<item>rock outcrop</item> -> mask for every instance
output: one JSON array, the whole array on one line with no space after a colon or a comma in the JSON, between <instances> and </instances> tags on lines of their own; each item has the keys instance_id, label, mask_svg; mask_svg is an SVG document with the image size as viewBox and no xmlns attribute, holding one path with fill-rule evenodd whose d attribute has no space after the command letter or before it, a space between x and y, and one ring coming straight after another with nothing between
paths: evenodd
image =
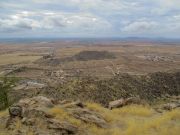
<instances>
[{"instance_id":1,"label":"rock outcrop","mask_svg":"<svg viewBox=\"0 0 180 135\"><path fill-rule=\"evenodd\" d=\"M96 112L91 111L87 109L84 109L80 108L78 109L74 109L70 111L72 111L72 115L77 119L79 119L87 123L89 123L97 125L98 127L105 128L107 127L107 124L105 120L101 115L96 113Z\"/></svg>"},{"instance_id":2,"label":"rock outcrop","mask_svg":"<svg viewBox=\"0 0 180 135\"><path fill-rule=\"evenodd\" d=\"M142 104L141 100L137 97L131 97L126 99L122 98L121 99L109 102L109 109L118 108L122 107L126 105L133 104Z\"/></svg>"},{"instance_id":3,"label":"rock outcrop","mask_svg":"<svg viewBox=\"0 0 180 135\"><path fill-rule=\"evenodd\" d=\"M9 109L10 118L11 117L22 117L22 107L17 105L15 106L11 106Z\"/></svg>"},{"instance_id":4,"label":"rock outcrop","mask_svg":"<svg viewBox=\"0 0 180 135\"><path fill-rule=\"evenodd\" d=\"M180 107L180 102L176 102L178 103L168 103L163 105L162 108L165 110L170 110L175 109L179 107Z\"/></svg>"},{"instance_id":5,"label":"rock outcrop","mask_svg":"<svg viewBox=\"0 0 180 135\"><path fill-rule=\"evenodd\" d=\"M170 96L166 95L166 100L169 100L167 101L166 102L166 103L158 105L154 108L157 112L161 113L165 111L170 111L177 108L180 108L180 96Z\"/></svg>"},{"instance_id":6,"label":"rock outcrop","mask_svg":"<svg viewBox=\"0 0 180 135\"><path fill-rule=\"evenodd\" d=\"M73 124L69 121L65 119L59 119L49 111L54 109L52 108L57 108L62 109L71 117L73 117L73 119L76 119L85 123L93 124L101 128L105 128L107 127L107 123L105 119L99 114L86 108L86 107L81 101L69 102L54 102L54 100L42 96L38 96L36 97L23 99L18 102L10 107L9 108L9 118L8 118L6 123L6 127L8 131L16 131L15 135L16 134L24 135L25 133L26 135L30 128L34 134L39 135L62 135L75 134L79 134L80 130L78 126ZM19 123L20 127L19 126L17 131L17 123ZM57 112L56 115L62 115Z\"/></svg>"}]
</instances>

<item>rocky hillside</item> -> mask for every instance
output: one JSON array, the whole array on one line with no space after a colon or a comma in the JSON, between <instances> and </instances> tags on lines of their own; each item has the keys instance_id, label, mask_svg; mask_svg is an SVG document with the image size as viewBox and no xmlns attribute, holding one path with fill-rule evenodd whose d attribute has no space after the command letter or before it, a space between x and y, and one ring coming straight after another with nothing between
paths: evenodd
<instances>
[{"instance_id":1,"label":"rocky hillside","mask_svg":"<svg viewBox=\"0 0 180 135\"><path fill-rule=\"evenodd\" d=\"M6 110L0 110L0 135L68 135L72 134L79 135L142 135L146 134L151 135L157 134L158 135L178 135L180 131L179 125L180 121L180 72L168 73L159 72L145 75L116 74L113 78L103 80L92 77L86 77L72 78L68 80L64 79L63 83L55 83L53 86L51 82L56 81L56 78L47 78L50 80L32 80L26 79L16 80L16 78L10 78L12 79L5 78L0 83L0 104L1 109L9 108Z\"/></svg>"},{"instance_id":2,"label":"rocky hillside","mask_svg":"<svg viewBox=\"0 0 180 135\"><path fill-rule=\"evenodd\" d=\"M110 101L116 100L122 98L134 97L138 97L145 102L152 104L159 100L165 100L169 96L174 96L172 95L178 96L180 93L180 72L171 73L159 72L157 73L152 73L152 74L136 76L136 75L121 74L117 75L112 78L104 80L93 77L86 77L72 78L69 80L65 80L63 83L59 82L59 83L53 78L48 78L49 82L42 80L40 81L24 80L19 84L15 84L17 85L14 89L9 91L8 95L11 102L15 102L22 98L27 97L31 97L39 95L42 95L50 98L54 98L58 100L77 100L94 102L99 103L106 107Z\"/></svg>"},{"instance_id":3,"label":"rocky hillside","mask_svg":"<svg viewBox=\"0 0 180 135\"><path fill-rule=\"evenodd\" d=\"M73 135L71 134L80 135L138 135L142 135L146 134L151 135L155 134L160 135L170 135L177 135L180 131L179 127L180 121L180 109L176 108L170 111L165 111L162 113L157 112L149 106L137 105L130 105L110 110L99 105L95 103L83 103L79 101L74 102L66 100L62 101L53 99L49 99L45 97L41 96L37 96L37 97L22 99L17 103L9 107L9 111L0 111L0 134L3 135ZM176 99L179 103L179 97L176 97Z\"/></svg>"},{"instance_id":4,"label":"rocky hillside","mask_svg":"<svg viewBox=\"0 0 180 135\"><path fill-rule=\"evenodd\" d=\"M83 61L93 60L97 60L110 59L115 59L116 58L114 54L107 51L83 51L73 56L72 59Z\"/></svg>"},{"instance_id":5,"label":"rocky hillside","mask_svg":"<svg viewBox=\"0 0 180 135\"><path fill-rule=\"evenodd\" d=\"M154 73L146 75L138 76L134 76L126 74L120 74L110 79L105 80L101 80L90 77L75 79L72 80L64 84L59 86L55 89L54 88L53 93L57 93L55 97L55 98L66 99L80 99L84 101L91 101L95 102L100 103L103 105L107 106L108 102L124 97L125 98L133 96L137 96L146 101L150 103L158 99L165 98L169 95L179 95L180 93L180 72L172 73L165 73L157 72L159 73ZM44 91L46 95L51 95L51 91Z\"/></svg>"},{"instance_id":6,"label":"rocky hillside","mask_svg":"<svg viewBox=\"0 0 180 135\"><path fill-rule=\"evenodd\" d=\"M67 57L63 58L59 58L52 55L49 55L45 56L42 58L36 61L35 63L47 65L57 65L61 64L65 62L79 61L83 61L98 60L113 59L117 58L116 57L115 54L107 51L82 51L72 56Z\"/></svg>"}]
</instances>

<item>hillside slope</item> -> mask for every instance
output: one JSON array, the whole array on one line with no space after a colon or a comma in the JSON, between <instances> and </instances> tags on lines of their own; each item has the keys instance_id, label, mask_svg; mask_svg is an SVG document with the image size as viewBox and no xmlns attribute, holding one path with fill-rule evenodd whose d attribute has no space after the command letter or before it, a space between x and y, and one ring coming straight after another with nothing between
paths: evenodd
<instances>
[{"instance_id":1,"label":"hillside slope","mask_svg":"<svg viewBox=\"0 0 180 135\"><path fill-rule=\"evenodd\" d=\"M146 134L151 135L157 134L155 135L177 135L180 131L179 125L180 123L180 111L178 108L168 112L167 111L161 114L156 112L155 110L148 106L132 105L112 110L105 108L98 104L94 103L86 103L66 101L56 101L56 103L54 99L50 99L40 96L35 97L23 99L16 104L10 107L9 112L5 111L0 112L0 134L3 135L74 135L137 135L142 135Z\"/></svg>"},{"instance_id":2,"label":"hillside slope","mask_svg":"<svg viewBox=\"0 0 180 135\"><path fill-rule=\"evenodd\" d=\"M121 74L107 80L100 80L96 78L88 77L76 79L74 79L62 85L58 86L56 90L53 90L53 92L57 93L56 97L60 99L74 99L89 100L95 102L100 103L106 106L110 101L116 100L122 97L124 97L139 96L140 98L145 100L150 103L155 100L159 98L162 98L167 95L179 95L180 93L180 72L173 73L157 72L158 73L147 74L149 75L138 76L134 76L126 74ZM52 93L50 91L46 91L46 95L48 95Z\"/></svg>"}]
</instances>

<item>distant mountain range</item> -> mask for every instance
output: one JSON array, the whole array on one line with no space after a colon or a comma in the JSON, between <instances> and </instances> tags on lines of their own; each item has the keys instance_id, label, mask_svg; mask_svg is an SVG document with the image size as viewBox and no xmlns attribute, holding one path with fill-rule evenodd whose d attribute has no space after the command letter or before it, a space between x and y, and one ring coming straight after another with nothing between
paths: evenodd
<instances>
[{"instance_id":1,"label":"distant mountain range","mask_svg":"<svg viewBox=\"0 0 180 135\"><path fill-rule=\"evenodd\" d=\"M180 43L180 38L154 38L138 37L128 37L122 38L114 37L116 38L111 38L107 37L109 38L0 38L0 43L30 43L49 43L63 41L77 41L82 42L80 41L85 42L99 42L103 41L103 42L105 41L109 42L113 41L128 42L150 42L167 43Z\"/></svg>"}]
</instances>

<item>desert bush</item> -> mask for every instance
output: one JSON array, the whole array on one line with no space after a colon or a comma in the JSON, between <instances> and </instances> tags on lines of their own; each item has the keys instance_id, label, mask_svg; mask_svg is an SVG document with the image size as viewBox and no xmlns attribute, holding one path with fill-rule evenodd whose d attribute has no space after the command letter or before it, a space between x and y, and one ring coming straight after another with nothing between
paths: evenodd
<instances>
[{"instance_id":1,"label":"desert bush","mask_svg":"<svg viewBox=\"0 0 180 135\"><path fill-rule=\"evenodd\" d=\"M18 79L11 77L13 78L8 78L4 77L6 78L1 78L2 82L0 84L0 110L7 108L11 103L11 100L10 102L9 98L8 94L11 89L17 80Z\"/></svg>"},{"instance_id":2,"label":"desert bush","mask_svg":"<svg viewBox=\"0 0 180 135\"><path fill-rule=\"evenodd\" d=\"M180 79L179 81L180 76L179 72L175 73L165 73L157 72L159 73L154 73L146 75L138 76L137 75L121 74L117 75L112 78L108 79L104 79L104 80L93 77L87 76L89 77L85 77L75 78L63 84L58 87L57 94L60 99L71 99L75 100L79 99L83 101L91 101L102 104L103 105L107 107L109 102L115 100L117 100L121 98L126 98L136 96L140 97L143 101L150 103L148 104L153 104L160 97L162 97L167 94L172 95L179 95L180 93Z\"/></svg>"}]
</instances>

